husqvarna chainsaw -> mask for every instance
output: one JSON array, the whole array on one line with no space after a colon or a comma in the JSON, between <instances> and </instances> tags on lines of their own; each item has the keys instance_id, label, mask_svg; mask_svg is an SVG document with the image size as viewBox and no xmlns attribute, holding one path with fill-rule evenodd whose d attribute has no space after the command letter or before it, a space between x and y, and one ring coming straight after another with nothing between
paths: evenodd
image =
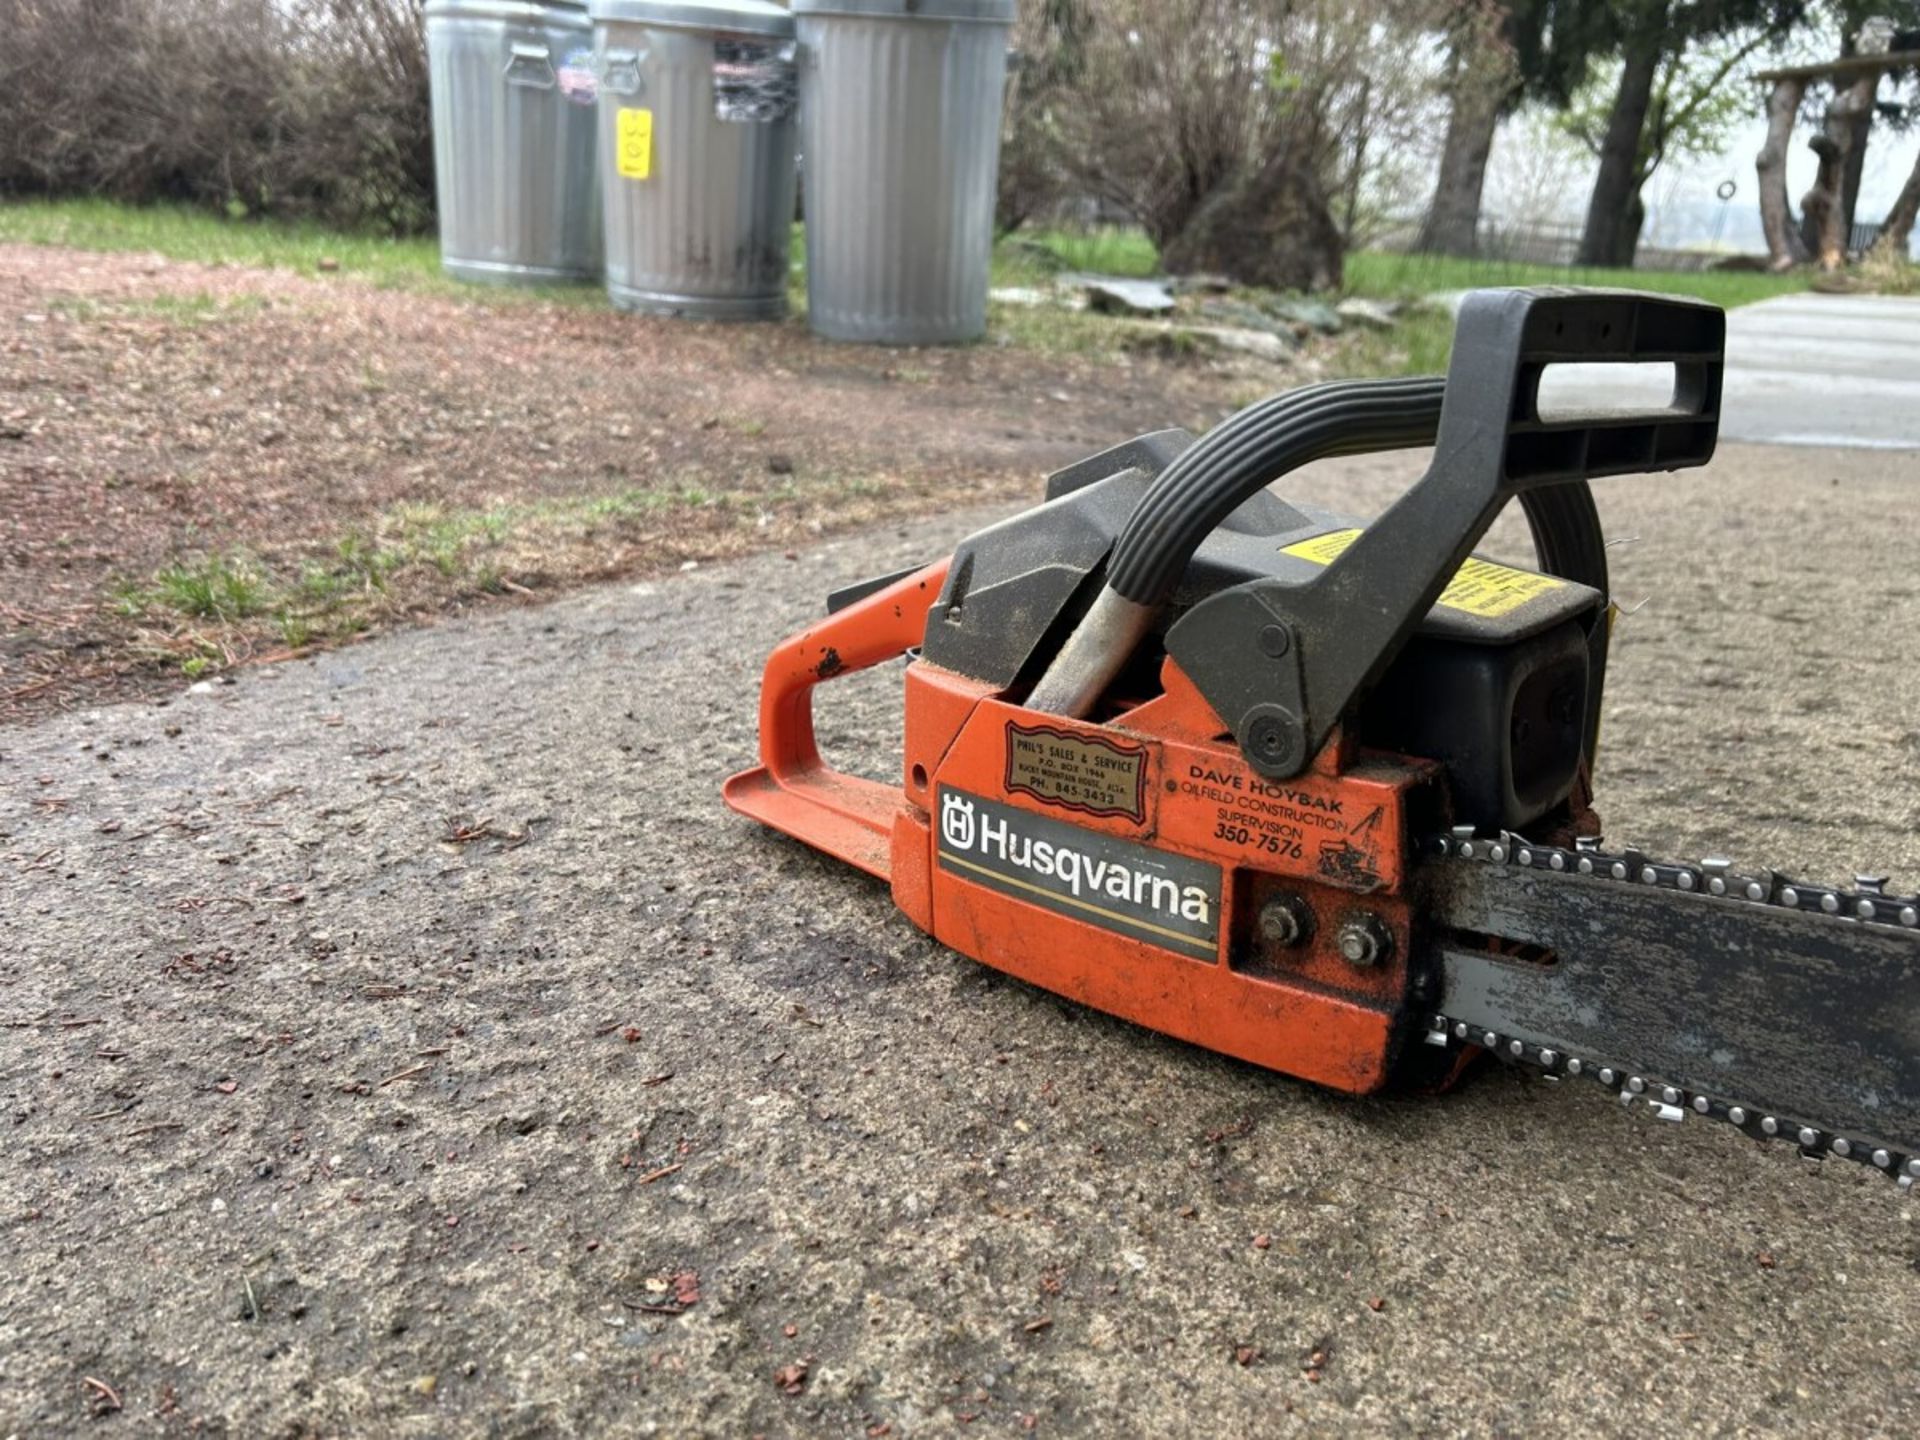
<instances>
[{"instance_id":1,"label":"husqvarna chainsaw","mask_svg":"<svg viewBox=\"0 0 1920 1440\"><path fill-rule=\"evenodd\" d=\"M1701 302L1618 291L1477 291L1461 309L1447 378L1317 384L1255 404L1197 440L1178 430L1144 436L1051 477L1045 503L972 536L949 558L833 596L828 619L783 643L767 664L760 712L761 764L725 787L732 807L887 881L904 915L950 947L1041 987L1174 1036L1346 1092L1445 1084L1479 1053L1599 1085L1670 1120L1697 1115L1880 1170L1907 1187L1920 1175L1920 903L1869 877L1835 888L1725 861L1676 862L1604 844L1590 795L1610 622L1604 542L1587 479L1703 465L1716 445L1725 316ZM828 770L812 739L811 693L820 683L905 655L905 762L898 786ZM1284 502L1268 485L1320 457L1434 445L1427 473L1371 524ZM1670 363L1671 401L1640 413L1542 416L1538 387L1545 367L1569 362ZM1508 500L1522 504L1539 554L1537 572L1478 559L1473 551Z\"/></svg>"}]
</instances>

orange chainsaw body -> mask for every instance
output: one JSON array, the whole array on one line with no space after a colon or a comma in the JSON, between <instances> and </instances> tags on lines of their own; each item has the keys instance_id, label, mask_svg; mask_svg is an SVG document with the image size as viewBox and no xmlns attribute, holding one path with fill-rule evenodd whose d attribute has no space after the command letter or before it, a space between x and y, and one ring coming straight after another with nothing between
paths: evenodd
<instances>
[{"instance_id":1,"label":"orange chainsaw body","mask_svg":"<svg viewBox=\"0 0 1920 1440\"><path fill-rule=\"evenodd\" d=\"M901 912L947 946L1039 987L1174 1037L1353 1094L1385 1087L1410 1025L1408 957L1414 952L1405 837L1441 805L1434 763L1351 749L1337 734L1305 772L1283 783L1258 776L1174 660L1162 661L1160 693L1093 723L1025 710L984 685L914 658L905 670L905 772L896 786L842 774L824 764L813 738L812 693L820 683L909 655L919 644L948 568L944 560L880 590L781 644L766 666L760 713L761 766L734 777L724 791L730 807L889 882ZM1277 894L1306 922L1288 945L1274 945L1260 918ZM1354 921L1380 936L1379 955L1363 966L1342 955L1337 937Z\"/></svg>"}]
</instances>

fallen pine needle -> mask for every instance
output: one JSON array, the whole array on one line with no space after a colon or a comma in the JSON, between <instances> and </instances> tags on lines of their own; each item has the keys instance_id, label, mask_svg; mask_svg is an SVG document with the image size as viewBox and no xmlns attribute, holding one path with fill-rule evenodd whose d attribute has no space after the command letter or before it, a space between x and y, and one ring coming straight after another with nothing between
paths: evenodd
<instances>
[{"instance_id":1,"label":"fallen pine needle","mask_svg":"<svg viewBox=\"0 0 1920 1440\"><path fill-rule=\"evenodd\" d=\"M1024 1333L1032 1334L1043 1331L1051 1327L1054 1322L1051 1317L1042 1317L1026 1323L1023 1327Z\"/></svg>"},{"instance_id":2,"label":"fallen pine needle","mask_svg":"<svg viewBox=\"0 0 1920 1440\"><path fill-rule=\"evenodd\" d=\"M82 1376L83 1383L92 1388L107 1401L112 1410L117 1411L125 1409L120 1395L108 1383L91 1376Z\"/></svg>"},{"instance_id":3,"label":"fallen pine needle","mask_svg":"<svg viewBox=\"0 0 1920 1440\"><path fill-rule=\"evenodd\" d=\"M401 1080L415 1078L427 1072L433 1067L428 1063L422 1063L403 1070L387 1077L378 1082L380 1089Z\"/></svg>"},{"instance_id":4,"label":"fallen pine needle","mask_svg":"<svg viewBox=\"0 0 1920 1440\"><path fill-rule=\"evenodd\" d=\"M639 1178L637 1183L641 1185L647 1185L678 1172L683 1169L683 1163L676 1163L653 1171Z\"/></svg>"},{"instance_id":5,"label":"fallen pine needle","mask_svg":"<svg viewBox=\"0 0 1920 1440\"><path fill-rule=\"evenodd\" d=\"M163 1131L180 1130L185 1128L183 1122L158 1122L140 1127L128 1132L130 1137L136 1137Z\"/></svg>"}]
</instances>

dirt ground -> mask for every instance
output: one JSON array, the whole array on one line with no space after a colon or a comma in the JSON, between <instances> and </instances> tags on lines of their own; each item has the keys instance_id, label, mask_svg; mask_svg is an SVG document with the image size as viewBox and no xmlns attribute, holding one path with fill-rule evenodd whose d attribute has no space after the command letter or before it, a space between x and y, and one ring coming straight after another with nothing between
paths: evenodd
<instances>
[{"instance_id":1,"label":"dirt ground","mask_svg":"<svg viewBox=\"0 0 1920 1440\"><path fill-rule=\"evenodd\" d=\"M1704 1124L1658 1125L1586 1091L1492 1069L1445 1099L1343 1100L1079 1010L933 946L896 915L882 887L726 813L717 785L752 758L758 665L831 586L934 554L982 518L968 513L413 630L162 699L59 714L0 735L0 1115L0 1434L454 1435L1877 1434L1909 1427L1920 1401L1920 1245L1914 1203L1856 1165L1818 1167ZM1910 894L1920 870L1920 672L1899 657L1920 613L1907 530L1920 456L1729 447L1707 473L1607 483L1602 495L1622 602L1599 784L1610 839L1675 857L1720 852L1826 879L1882 867ZM897 670L833 686L820 727L830 751L885 774L896 752ZM1369 513L1410 476L1411 460L1317 466L1291 492Z\"/></svg>"},{"instance_id":2,"label":"dirt ground","mask_svg":"<svg viewBox=\"0 0 1920 1440\"><path fill-rule=\"evenodd\" d=\"M1259 363L1175 365L1142 357L1049 355L996 346L905 352L817 343L798 325L710 328L546 302L484 304L377 289L354 280L0 244L0 721L170 685L177 677L283 655L319 639L506 599L544 598L589 579L660 571L755 549L790 549L836 529L1008 495L1112 433L1163 421L1202 424L1288 377ZM266 576L322 575L327 604L299 606L293 634L277 601L237 617L126 605L124 595L176 560L235 555ZM443 538L437 567L389 535L409 515Z\"/></svg>"}]
</instances>

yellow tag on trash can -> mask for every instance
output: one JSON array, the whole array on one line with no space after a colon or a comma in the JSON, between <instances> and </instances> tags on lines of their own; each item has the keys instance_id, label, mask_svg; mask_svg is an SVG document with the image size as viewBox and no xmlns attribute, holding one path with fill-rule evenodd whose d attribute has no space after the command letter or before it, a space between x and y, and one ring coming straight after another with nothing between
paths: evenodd
<instances>
[{"instance_id":1,"label":"yellow tag on trash can","mask_svg":"<svg viewBox=\"0 0 1920 1440\"><path fill-rule=\"evenodd\" d=\"M617 170L622 177L637 180L650 179L653 135L653 112L648 109L623 108L617 113Z\"/></svg>"}]
</instances>

